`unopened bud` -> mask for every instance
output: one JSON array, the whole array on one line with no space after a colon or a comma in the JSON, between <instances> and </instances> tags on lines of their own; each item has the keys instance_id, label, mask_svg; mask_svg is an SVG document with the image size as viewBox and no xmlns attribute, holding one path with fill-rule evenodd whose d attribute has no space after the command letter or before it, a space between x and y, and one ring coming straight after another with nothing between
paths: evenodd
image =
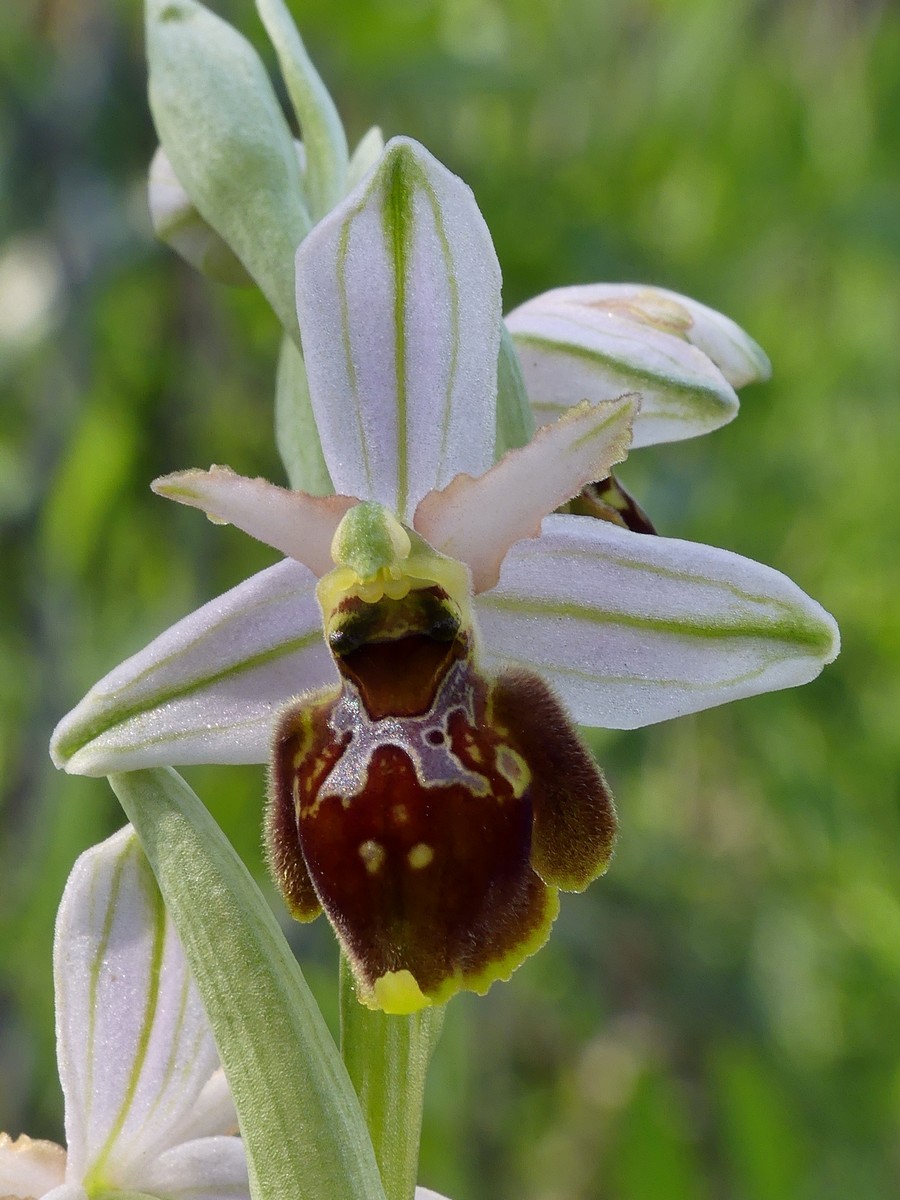
<instances>
[{"instance_id":1,"label":"unopened bud","mask_svg":"<svg viewBox=\"0 0 900 1200\"><path fill-rule=\"evenodd\" d=\"M240 287L252 286L253 281L233 251L199 213L179 181L167 156L160 145L155 154L150 165L148 194L151 220L156 235L203 275L225 285Z\"/></svg>"}]
</instances>

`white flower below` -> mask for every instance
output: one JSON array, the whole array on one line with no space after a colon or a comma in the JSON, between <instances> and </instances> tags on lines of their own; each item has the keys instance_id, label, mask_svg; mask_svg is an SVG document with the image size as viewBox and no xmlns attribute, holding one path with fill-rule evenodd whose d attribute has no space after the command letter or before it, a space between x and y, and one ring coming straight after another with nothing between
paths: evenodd
<instances>
[{"instance_id":1,"label":"white flower below","mask_svg":"<svg viewBox=\"0 0 900 1200\"><path fill-rule=\"evenodd\" d=\"M0 1196L14 1200L97 1200L115 1194L136 1193L165 1200L249 1200L247 1169L235 1112L203 1008L176 934L133 830L129 827L82 855L71 872L57 917L54 954L58 1064L64 1099L67 1149L46 1141L0 1136Z\"/></svg>"}]
</instances>

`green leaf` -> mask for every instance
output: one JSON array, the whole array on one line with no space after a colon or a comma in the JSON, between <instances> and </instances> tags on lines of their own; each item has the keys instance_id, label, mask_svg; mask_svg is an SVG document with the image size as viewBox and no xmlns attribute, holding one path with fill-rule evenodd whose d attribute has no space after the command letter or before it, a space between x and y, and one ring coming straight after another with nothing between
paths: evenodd
<instances>
[{"instance_id":1,"label":"green leaf","mask_svg":"<svg viewBox=\"0 0 900 1200\"><path fill-rule=\"evenodd\" d=\"M265 294L288 334L299 341L294 299L294 253L312 224L304 203L299 162L293 139L261 60L249 43L233 28L193 0L148 0L146 12L150 105L161 142L178 179L205 221L224 239Z\"/></svg>"},{"instance_id":2,"label":"green leaf","mask_svg":"<svg viewBox=\"0 0 900 1200\"><path fill-rule=\"evenodd\" d=\"M731 1190L751 1200L790 1200L802 1194L804 1182L809 1176L809 1164L803 1113L790 1101L777 1071L764 1061L758 1049L727 1043L714 1048L712 1060L716 1122L731 1170Z\"/></svg>"},{"instance_id":3,"label":"green leaf","mask_svg":"<svg viewBox=\"0 0 900 1200\"><path fill-rule=\"evenodd\" d=\"M321 220L342 198L346 189L349 154L345 132L332 98L307 53L299 33L283 0L256 0L256 7L276 52L292 104L299 122L306 153L305 191L313 218Z\"/></svg>"},{"instance_id":4,"label":"green leaf","mask_svg":"<svg viewBox=\"0 0 900 1200\"><path fill-rule=\"evenodd\" d=\"M299 350L291 339L286 336L282 339L276 377L275 414L276 442L291 488L319 496L333 494L334 488L322 450L314 415L312 410L304 361Z\"/></svg>"},{"instance_id":5,"label":"green leaf","mask_svg":"<svg viewBox=\"0 0 900 1200\"><path fill-rule=\"evenodd\" d=\"M253 1197L257 1200L297 1200L300 1196L326 1200L385 1200L372 1148L353 1088L329 1032L271 910L247 870L198 797L173 770L155 770L110 776L110 783L140 837L198 983L232 1091L246 1149Z\"/></svg>"}]
</instances>

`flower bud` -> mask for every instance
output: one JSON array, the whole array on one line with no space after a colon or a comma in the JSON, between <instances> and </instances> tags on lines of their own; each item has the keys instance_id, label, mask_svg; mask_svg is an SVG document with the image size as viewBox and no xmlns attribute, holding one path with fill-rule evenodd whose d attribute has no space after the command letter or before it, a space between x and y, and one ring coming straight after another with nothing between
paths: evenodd
<instances>
[{"instance_id":1,"label":"flower bud","mask_svg":"<svg viewBox=\"0 0 900 1200\"><path fill-rule=\"evenodd\" d=\"M230 247L201 216L177 178L168 157L160 145L150 164L148 195L151 220L156 235L198 271L217 282L231 286L244 287L252 286L253 281Z\"/></svg>"},{"instance_id":2,"label":"flower bud","mask_svg":"<svg viewBox=\"0 0 900 1200\"><path fill-rule=\"evenodd\" d=\"M576 515L587 516L606 521L637 533L656 534L656 529L648 516L637 502L612 474L605 479L588 484L569 504L569 511Z\"/></svg>"},{"instance_id":3,"label":"flower bud","mask_svg":"<svg viewBox=\"0 0 900 1200\"><path fill-rule=\"evenodd\" d=\"M381 128L373 125L363 136L357 144L350 158L348 170L346 192L351 192L377 163L384 151L385 144Z\"/></svg>"},{"instance_id":4,"label":"flower bud","mask_svg":"<svg viewBox=\"0 0 900 1200\"><path fill-rule=\"evenodd\" d=\"M250 43L228 24L195 0L147 0L145 7L150 104L157 132L182 186L207 221L229 245L269 301L287 333L299 343L295 306L293 253L312 227L292 135L262 60Z\"/></svg>"}]
</instances>

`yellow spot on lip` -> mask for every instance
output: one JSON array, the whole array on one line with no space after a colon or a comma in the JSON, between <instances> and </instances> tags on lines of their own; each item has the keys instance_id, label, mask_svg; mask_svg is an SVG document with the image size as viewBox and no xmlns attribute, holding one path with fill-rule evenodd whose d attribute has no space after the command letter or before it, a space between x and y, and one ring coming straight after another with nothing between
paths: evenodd
<instances>
[{"instance_id":1,"label":"yellow spot on lip","mask_svg":"<svg viewBox=\"0 0 900 1200\"><path fill-rule=\"evenodd\" d=\"M432 1003L421 990L410 970L404 969L396 972L387 972L374 983L374 994L375 1006L392 1015L405 1015L416 1011Z\"/></svg>"},{"instance_id":2,"label":"yellow spot on lip","mask_svg":"<svg viewBox=\"0 0 900 1200\"><path fill-rule=\"evenodd\" d=\"M414 869L421 869L429 865L432 861L434 857L434 852L431 846L424 843L418 843L408 852L407 857L410 866Z\"/></svg>"},{"instance_id":3,"label":"yellow spot on lip","mask_svg":"<svg viewBox=\"0 0 900 1200\"><path fill-rule=\"evenodd\" d=\"M367 871L371 874L375 874L380 870L386 856L383 846L376 841L369 839L360 844L358 851Z\"/></svg>"},{"instance_id":4,"label":"yellow spot on lip","mask_svg":"<svg viewBox=\"0 0 900 1200\"><path fill-rule=\"evenodd\" d=\"M531 772L525 760L514 750L508 746L500 746L497 752L497 768L512 788L515 799L521 798L531 781Z\"/></svg>"},{"instance_id":5,"label":"yellow spot on lip","mask_svg":"<svg viewBox=\"0 0 900 1200\"><path fill-rule=\"evenodd\" d=\"M395 804L392 809L392 817L397 824L405 824L409 819L409 815L407 807L402 804Z\"/></svg>"}]
</instances>

